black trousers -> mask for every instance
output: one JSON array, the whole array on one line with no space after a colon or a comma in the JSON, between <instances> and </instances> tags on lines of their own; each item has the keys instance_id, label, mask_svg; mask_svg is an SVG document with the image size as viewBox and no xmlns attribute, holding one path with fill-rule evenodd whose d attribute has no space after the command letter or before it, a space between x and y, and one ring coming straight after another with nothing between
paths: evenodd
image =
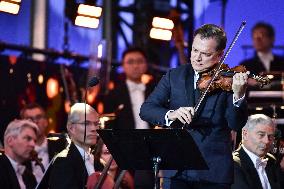
<instances>
[{"instance_id":1,"label":"black trousers","mask_svg":"<svg viewBox=\"0 0 284 189\"><path fill-rule=\"evenodd\" d=\"M218 183L200 182L194 182L182 180L176 179L172 179L171 182L170 189L230 189L231 184L222 184Z\"/></svg>"}]
</instances>

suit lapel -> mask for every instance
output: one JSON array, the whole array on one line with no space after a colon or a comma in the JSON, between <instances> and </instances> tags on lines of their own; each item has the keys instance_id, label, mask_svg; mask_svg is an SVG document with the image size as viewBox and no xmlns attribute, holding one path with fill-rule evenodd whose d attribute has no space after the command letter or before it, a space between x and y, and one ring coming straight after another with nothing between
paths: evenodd
<instances>
[{"instance_id":1,"label":"suit lapel","mask_svg":"<svg viewBox=\"0 0 284 189\"><path fill-rule=\"evenodd\" d=\"M75 163L73 164L76 165L77 169L78 177L82 177L82 179L80 179L84 182L81 184L86 183L88 175L87 170L85 166L84 162L80 153L76 147L73 143L71 143L70 150L70 154L72 154L71 160Z\"/></svg>"},{"instance_id":2,"label":"suit lapel","mask_svg":"<svg viewBox=\"0 0 284 189\"><path fill-rule=\"evenodd\" d=\"M250 186L255 188L256 189L262 189L262 187L260 179L258 174L253 164L253 163L250 158L243 149L244 148L240 148L239 152L241 161L241 165L247 174L248 178L247 180L248 180Z\"/></svg>"},{"instance_id":3,"label":"suit lapel","mask_svg":"<svg viewBox=\"0 0 284 189\"><path fill-rule=\"evenodd\" d=\"M186 94L187 102L188 106L189 106L193 107L194 105L195 100L194 95L194 72L191 66L192 65L187 65L185 71L184 76L185 74L185 84Z\"/></svg>"},{"instance_id":4,"label":"suit lapel","mask_svg":"<svg viewBox=\"0 0 284 189\"><path fill-rule=\"evenodd\" d=\"M267 163L267 165L265 169L269 182L271 186L271 188L279 188L279 181L275 172L276 168L276 165L274 163L276 162L272 161L272 158L268 156L265 157L269 159Z\"/></svg>"},{"instance_id":5,"label":"suit lapel","mask_svg":"<svg viewBox=\"0 0 284 189\"><path fill-rule=\"evenodd\" d=\"M6 167L8 169L6 169L8 177L8 178L12 179L10 181L12 186L13 186L12 188L16 189L20 189L20 186L15 172L12 165L11 164L9 160L5 154L3 157L5 161ZM1 167L2 170L2 168L4 169L6 168Z\"/></svg>"}]
</instances>

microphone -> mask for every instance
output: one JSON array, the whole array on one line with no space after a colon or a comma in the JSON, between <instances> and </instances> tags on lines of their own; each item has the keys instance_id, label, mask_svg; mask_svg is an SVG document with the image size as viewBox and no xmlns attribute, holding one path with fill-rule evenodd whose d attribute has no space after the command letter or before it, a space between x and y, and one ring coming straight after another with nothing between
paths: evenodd
<instances>
[{"instance_id":1,"label":"microphone","mask_svg":"<svg viewBox=\"0 0 284 189\"><path fill-rule=\"evenodd\" d=\"M86 108L87 98L88 88L94 87L94 86L98 85L100 80L95 76L91 78L87 84L87 85L85 89L86 93L85 91L85 100L84 98L85 104L85 108L84 117L85 121L84 136L84 144L86 140L86 119L87 121Z\"/></svg>"},{"instance_id":2,"label":"microphone","mask_svg":"<svg viewBox=\"0 0 284 189\"><path fill-rule=\"evenodd\" d=\"M98 84L99 84L100 79L95 76L91 78L87 84L87 88L93 87L97 85Z\"/></svg>"}]
</instances>

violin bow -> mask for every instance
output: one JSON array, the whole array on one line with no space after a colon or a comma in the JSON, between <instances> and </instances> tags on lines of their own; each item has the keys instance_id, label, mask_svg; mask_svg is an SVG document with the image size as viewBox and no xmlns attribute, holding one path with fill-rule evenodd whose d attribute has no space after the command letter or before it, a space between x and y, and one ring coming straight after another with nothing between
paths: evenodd
<instances>
[{"instance_id":1,"label":"violin bow","mask_svg":"<svg viewBox=\"0 0 284 189\"><path fill-rule=\"evenodd\" d=\"M231 43L229 47L225 53L222 57L217 65L217 68L213 75L211 80L209 81L208 85L198 100L197 104L194 107L194 112L196 113L198 112L201 105L209 90L209 89L213 82L218 76L218 74L221 69L222 65L223 65L225 60L235 44L237 40L244 28L246 24L246 21L242 21L241 25L238 30L234 37L232 42Z\"/></svg>"}]
</instances>

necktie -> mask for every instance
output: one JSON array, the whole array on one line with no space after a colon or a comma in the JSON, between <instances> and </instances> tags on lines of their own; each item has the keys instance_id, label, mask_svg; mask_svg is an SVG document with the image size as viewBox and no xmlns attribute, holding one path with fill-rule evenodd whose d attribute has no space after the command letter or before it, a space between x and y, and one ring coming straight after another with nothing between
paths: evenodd
<instances>
[{"instance_id":1,"label":"necktie","mask_svg":"<svg viewBox=\"0 0 284 189\"><path fill-rule=\"evenodd\" d=\"M267 158L263 159L259 158L256 160L256 169L260 168L261 166L264 170L267 164L268 159Z\"/></svg>"},{"instance_id":2,"label":"necktie","mask_svg":"<svg viewBox=\"0 0 284 189\"><path fill-rule=\"evenodd\" d=\"M265 170L265 168L267 164L268 159L267 158L263 159L258 158L256 161L256 169L260 169L260 174L262 178L263 181L262 182L263 189L268 189L269 187L268 188L269 183Z\"/></svg>"},{"instance_id":3,"label":"necktie","mask_svg":"<svg viewBox=\"0 0 284 189\"><path fill-rule=\"evenodd\" d=\"M26 165L25 168L24 173L23 171L22 178L24 183L26 187L26 189L34 189L36 187L37 183L35 176L33 175L31 165L29 166L30 165Z\"/></svg>"},{"instance_id":4,"label":"necktie","mask_svg":"<svg viewBox=\"0 0 284 189\"><path fill-rule=\"evenodd\" d=\"M94 156L91 154L86 154L85 157L85 164L88 174L89 175L91 175L94 171L95 173L94 166Z\"/></svg>"},{"instance_id":5,"label":"necktie","mask_svg":"<svg viewBox=\"0 0 284 189\"><path fill-rule=\"evenodd\" d=\"M17 164L17 170L16 170L18 174L19 172L19 175L22 175L23 174L25 170L25 166L23 165Z\"/></svg>"}]
</instances>

